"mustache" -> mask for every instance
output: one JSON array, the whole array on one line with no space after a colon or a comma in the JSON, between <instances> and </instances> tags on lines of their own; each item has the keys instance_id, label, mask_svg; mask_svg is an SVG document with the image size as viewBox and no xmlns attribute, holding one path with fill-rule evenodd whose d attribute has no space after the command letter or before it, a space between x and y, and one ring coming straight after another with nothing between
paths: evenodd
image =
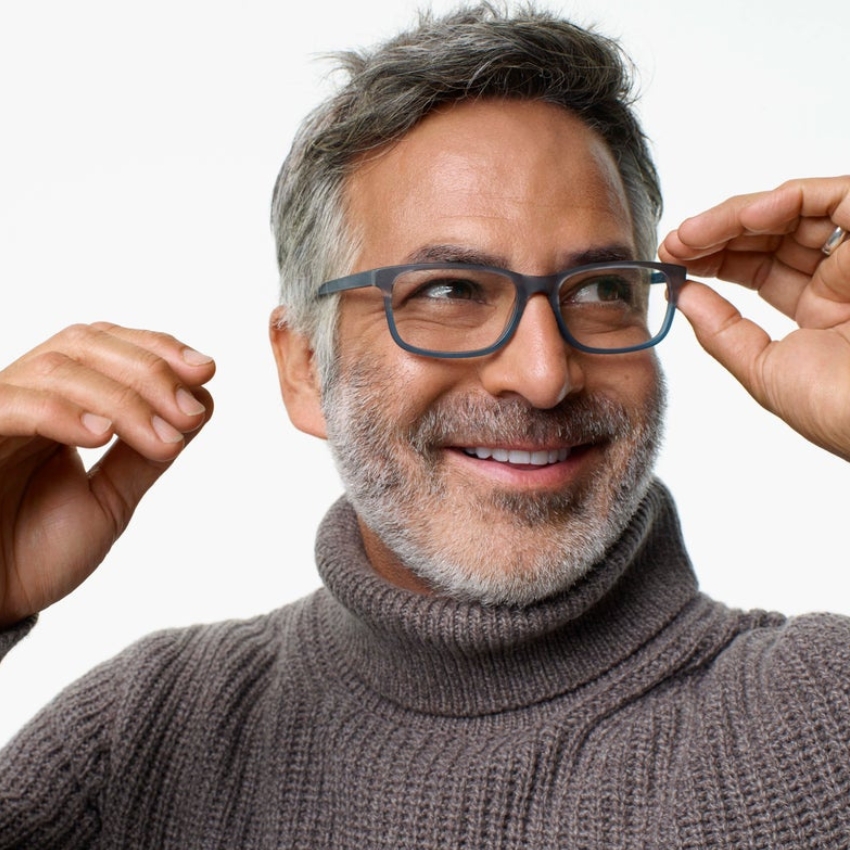
<instances>
[{"instance_id":1,"label":"mustache","mask_svg":"<svg viewBox=\"0 0 850 850\"><path fill-rule=\"evenodd\" d=\"M605 396L582 395L566 399L554 408L543 410L531 407L519 398L501 400L476 396L438 400L408 429L407 439L417 452L427 455L442 445L471 446L485 444L508 445L529 441L542 445L577 445L617 439L627 434L632 427L632 418L624 406Z\"/></svg>"}]
</instances>

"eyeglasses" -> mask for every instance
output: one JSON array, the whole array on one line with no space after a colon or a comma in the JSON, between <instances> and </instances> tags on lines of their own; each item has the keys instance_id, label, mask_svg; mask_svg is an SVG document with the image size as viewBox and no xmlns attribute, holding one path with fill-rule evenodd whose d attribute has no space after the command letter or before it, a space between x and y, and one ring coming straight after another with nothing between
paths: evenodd
<instances>
[{"instance_id":1,"label":"eyeglasses","mask_svg":"<svg viewBox=\"0 0 850 850\"><path fill-rule=\"evenodd\" d=\"M318 290L319 297L374 285L382 292L387 321L392 338L402 348L413 353L440 358L482 357L500 349L512 338L531 295L546 294L553 309L561 335L571 347L590 353L627 353L649 348L664 339L670 328L679 291L685 283L686 270L684 266L642 261L617 261L580 266L551 275L531 276L493 267L455 263L428 263L393 266L370 270L326 282Z\"/></svg>"}]
</instances>

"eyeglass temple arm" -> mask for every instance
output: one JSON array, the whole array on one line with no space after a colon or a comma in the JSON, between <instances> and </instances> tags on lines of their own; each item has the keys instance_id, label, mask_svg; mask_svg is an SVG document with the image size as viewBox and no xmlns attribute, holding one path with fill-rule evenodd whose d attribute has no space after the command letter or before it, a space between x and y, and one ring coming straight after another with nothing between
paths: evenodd
<instances>
[{"instance_id":1,"label":"eyeglass temple arm","mask_svg":"<svg viewBox=\"0 0 850 850\"><path fill-rule=\"evenodd\" d=\"M340 292L373 285L374 281L374 277L372 269L340 278L323 283L320 287L317 293L319 296L328 295Z\"/></svg>"}]
</instances>

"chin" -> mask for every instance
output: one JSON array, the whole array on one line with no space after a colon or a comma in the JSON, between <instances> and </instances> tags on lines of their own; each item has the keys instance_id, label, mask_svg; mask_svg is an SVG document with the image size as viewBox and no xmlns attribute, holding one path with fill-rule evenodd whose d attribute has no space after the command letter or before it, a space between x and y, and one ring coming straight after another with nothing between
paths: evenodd
<instances>
[{"instance_id":1,"label":"chin","mask_svg":"<svg viewBox=\"0 0 850 850\"><path fill-rule=\"evenodd\" d=\"M616 485L591 487L589 492L573 495L568 505L565 498L557 506L537 504L536 522L530 524L527 513L514 513L461 500L462 508L447 513L445 503L420 516L420 522L388 522L386 513L368 525L397 562L441 596L482 604L526 606L569 590L601 561L628 524L651 484L651 465L640 464L640 474L621 477ZM445 528L432 518L452 514L451 528Z\"/></svg>"}]
</instances>

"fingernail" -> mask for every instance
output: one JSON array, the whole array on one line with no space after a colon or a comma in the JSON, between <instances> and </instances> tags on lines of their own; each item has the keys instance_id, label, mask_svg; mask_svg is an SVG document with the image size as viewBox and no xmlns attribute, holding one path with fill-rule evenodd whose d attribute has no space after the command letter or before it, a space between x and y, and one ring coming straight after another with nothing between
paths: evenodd
<instances>
[{"instance_id":1,"label":"fingernail","mask_svg":"<svg viewBox=\"0 0 850 850\"><path fill-rule=\"evenodd\" d=\"M205 409L204 405L197 400L192 394L182 387L177 389L176 396L177 405L184 414L188 416L194 416L203 413Z\"/></svg>"},{"instance_id":2,"label":"fingernail","mask_svg":"<svg viewBox=\"0 0 850 850\"><path fill-rule=\"evenodd\" d=\"M175 443L183 441L183 435L164 420L157 415L153 415L152 420L152 425L156 433L160 440L166 443Z\"/></svg>"},{"instance_id":3,"label":"fingernail","mask_svg":"<svg viewBox=\"0 0 850 850\"><path fill-rule=\"evenodd\" d=\"M182 356L185 362L191 365L196 366L204 365L212 362L213 358L210 357L189 347L185 347L182 351Z\"/></svg>"},{"instance_id":4,"label":"fingernail","mask_svg":"<svg viewBox=\"0 0 850 850\"><path fill-rule=\"evenodd\" d=\"M86 412L82 414L81 420L85 428L94 434L100 436L110 429L112 425L112 421L104 417L94 414Z\"/></svg>"}]
</instances>

